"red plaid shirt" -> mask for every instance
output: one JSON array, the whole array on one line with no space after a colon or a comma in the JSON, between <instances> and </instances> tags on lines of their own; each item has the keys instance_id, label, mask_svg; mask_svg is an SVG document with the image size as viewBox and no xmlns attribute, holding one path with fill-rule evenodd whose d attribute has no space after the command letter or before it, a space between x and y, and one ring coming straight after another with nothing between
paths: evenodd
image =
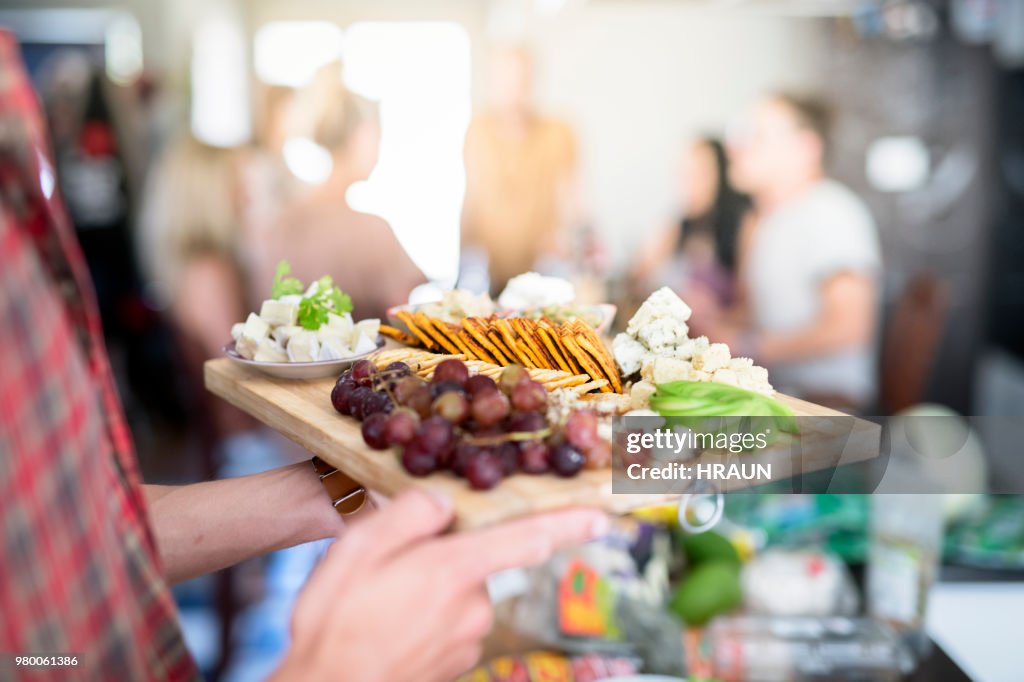
<instances>
[{"instance_id":1,"label":"red plaid shirt","mask_svg":"<svg viewBox=\"0 0 1024 682\"><path fill-rule=\"evenodd\" d=\"M16 42L10 34L0 30L0 523L0 653L0 677L129 680L179 680L199 677L181 637L174 604L159 565L154 539L149 527L131 440L114 386L102 338L99 317L84 262L57 193L40 110L21 63ZM77 654L78 666L59 670L14 668L10 654Z\"/></svg>"}]
</instances>

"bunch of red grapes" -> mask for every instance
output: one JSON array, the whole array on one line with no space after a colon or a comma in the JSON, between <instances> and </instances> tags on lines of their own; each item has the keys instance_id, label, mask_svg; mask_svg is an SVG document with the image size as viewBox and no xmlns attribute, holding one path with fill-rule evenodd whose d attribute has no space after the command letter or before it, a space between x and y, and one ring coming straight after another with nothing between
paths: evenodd
<instances>
[{"instance_id":1,"label":"bunch of red grapes","mask_svg":"<svg viewBox=\"0 0 1024 682\"><path fill-rule=\"evenodd\" d=\"M484 375L470 376L467 366L457 358L439 362L429 383L415 374L407 364L397 361L380 370L370 360L361 360L340 376L331 394L332 405L340 413L362 420L362 438L373 449L401 448L401 464L411 475L424 476L443 469L465 478L473 489L491 489L505 477L518 472L537 474L552 472L565 477L575 476L581 469L606 467L610 459L610 444L598 435L598 417L589 410L572 410L563 424L548 423L548 394L544 386L530 378L527 370L517 364L505 367L498 382Z\"/></svg>"}]
</instances>

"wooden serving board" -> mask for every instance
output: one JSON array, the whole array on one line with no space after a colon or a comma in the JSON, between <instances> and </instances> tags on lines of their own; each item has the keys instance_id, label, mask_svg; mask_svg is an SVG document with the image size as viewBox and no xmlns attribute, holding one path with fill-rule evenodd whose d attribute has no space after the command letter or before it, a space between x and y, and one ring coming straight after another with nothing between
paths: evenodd
<instances>
[{"instance_id":1,"label":"wooden serving board","mask_svg":"<svg viewBox=\"0 0 1024 682\"><path fill-rule=\"evenodd\" d=\"M611 470L585 471L573 478L563 479L553 475L530 476L521 474L505 479L494 489L484 492L472 491L464 481L444 472L420 478L408 475L392 452L371 450L363 443L359 421L339 415L331 406L330 395L335 379L291 380L272 378L222 358L206 362L204 370L206 388L372 489L389 496L413 486L435 489L448 494L454 502L457 529L470 529L539 511L570 506L597 506L614 513L624 513L632 509L672 499L679 495L613 494ZM846 417L840 413L781 394L779 398L801 416ZM871 454L844 456L844 462L868 458ZM804 472L835 464L828 462L801 468Z\"/></svg>"}]
</instances>

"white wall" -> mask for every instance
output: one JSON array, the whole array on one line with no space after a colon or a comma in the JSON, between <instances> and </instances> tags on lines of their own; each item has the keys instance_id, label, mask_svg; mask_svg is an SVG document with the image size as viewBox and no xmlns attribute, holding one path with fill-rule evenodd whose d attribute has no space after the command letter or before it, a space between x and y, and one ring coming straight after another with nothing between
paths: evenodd
<instances>
[{"instance_id":1,"label":"white wall","mask_svg":"<svg viewBox=\"0 0 1024 682\"><path fill-rule=\"evenodd\" d=\"M639 241L673 215L678 159L686 135L703 132L719 133L759 91L781 86L812 90L820 77L816 66L827 47L821 25L813 19L775 17L759 13L717 10L678 3L605 1L569 9L534 28L532 42L537 54L539 96L544 107L569 119L576 125L584 167L584 190L594 224L606 238L616 265L622 265Z\"/></svg>"}]
</instances>

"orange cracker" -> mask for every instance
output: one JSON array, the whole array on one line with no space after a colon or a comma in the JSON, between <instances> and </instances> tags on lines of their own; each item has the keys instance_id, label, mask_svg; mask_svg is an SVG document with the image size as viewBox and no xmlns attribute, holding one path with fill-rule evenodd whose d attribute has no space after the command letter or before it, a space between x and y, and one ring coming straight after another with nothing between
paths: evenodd
<instances>
[{"instance_id":1,"label":"orange cracker","mask_svg":"<svg viewBox=\"0 0 1024 682\"><path fill-rule=\"evenodd\" d=\"M460 354L460 350L457 346L447 339L446 335L437 329L433 320L423 313L415 313L415 318L417 323L421 328L427 334L449 353L454 354Z\"/></svg>"},{"instance_id":2,"label":"orange cracker","mask_svg":"<svg viewBox=\"0 0 1024 682\"><path fill-rule=\"evenodd\" d=\"M513 354L517 362L529 368L536 366L532 359L517 342L516 334L507 320L497 318L494 322L494 327L498 330L505 345Z\"/></svg>"},{"instance_id":3,"label":"orange cracker","mask_svg":"<svg viewBox=\"0 0 1024 682\"><path fill-rule=\"evenodd\" d=\"M495 363L495 359L492 353L486 347L482 346L472 334L468 330L464 325L457 335L457 340L461 341L471 352L474 357L482 361L490 363Z\"/></svg>"},{"instance_id":4,"label":"orange cracker","mask_svg":"<svg viewBox=\"0 0 1024 682\"><path fill-rule=\"evenodd\" d=\"M543 368L552 368L556 367L553 360L549 358L546 352L543 348L543 344L538 342L534 336L530 328L530 321L524 318L512 318L509 321L517 333L519 338L523 341L538 363L537 366Z\"/></svg>"},{"instance_id":5,"label":"orange cracker","mask_svg":"<svg viewBox=\"0 0 1024 682\"><path fill-rule=\"evenodd\" d=\"M600 367L604 376L610 380L613 390L617 393L622 393L622 386L620 377L614 365L608 366L605 353L597 347L602 345L599 339L583 332L576 332L574 337L581 349L590 354Z\"/></svg>"},{"instance_id":6,"label":"orange cracker","mask_svg":"<svg viewBox=\"0 0 1024 682\"><path fill-rule=\"evenodd\" d=\"M502 334L496 327L492 327L487 330L486 335L496 347L503 353L507 360L507 364L512 364L521 363L517 355L508 347Z\"/></svg>"},{"instance_id":7,"label":"orange cracker","mask_svg":"<svg viewBox=\"0 0 1024 682\"><path fill-rule=\"evenodd\" d=\"M463 328L466 333L474 339L493 356L499 365L505 365L509 362L504 353L488 336L487 331L487 327L480 318L472 317L468 317L463 320Z\"/></svg>"},{"instance_id":8,"label":"orange cracker","mask_svg":"<svg viewBox=\"0 0 1024 682\"><path fill-rule=\"evenodd\" d=\"M605 378L603 373L600 367L590 355L578 345L573 332L567 325L562 330L562 338L563 342L591 378L596 381ZM609 392L612 390L606 383L599 388L604 392Z\"/></svg>"},{"instance_id":9,"label":"orange cracker","mask_svg":"<svg viewBox=\"0 0 1024 682\"><path fill-rule=\"evenodd\" d=\"M404 310L398 310L396 315L409 329L412 333L427 349L432 350L436 349L439 345L424 330L420 329L416 323L414 316L411 312Z\"/></svg>"},{"instance_id":10,"label":"orange cracker","mask_svg":"<svg viewBox=\"0 0 1024 682\"><path fill-rule=\"evenodd\" d=\"M574 373L573 369L566 360L560 346L555 340L555 336L551 330L545 324L538 324L537 329L537 334L545 346L558 368L570 374Z\"/></svg>"}]
</instances>

